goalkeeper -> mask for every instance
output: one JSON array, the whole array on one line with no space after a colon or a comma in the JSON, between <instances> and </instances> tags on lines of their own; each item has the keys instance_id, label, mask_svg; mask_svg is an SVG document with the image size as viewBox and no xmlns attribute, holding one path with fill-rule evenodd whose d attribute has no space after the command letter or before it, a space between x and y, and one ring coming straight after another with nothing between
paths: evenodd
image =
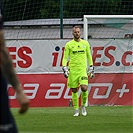
<instances>
[{"instance_id":1,"label":"goalkeeper","mask_svg":"<svg viewBox=\"0 0 133 133\"><path fill-rule=\"evenodd\" d=\"M91 79L92 78L94 77L94 70L92 57L89 43L86 41L80 38L81 34L80 27L76 26L72 29L73 38L71 41L67 42L65 48L62 63L63 67L62 67L64 74L65 77L68 78L67 85L69 86L67 87L72 89L72 100L75 111L74 116L79 116L80 112L79 111L79 105L78 92L78 88L81 87L81 92L82 90L81 97L81 102L82 100L81 107L82 115L86 117L87 113L85 106L88 96L88 77L89 75ZM67 65L69 59L69 63L67 67Z\"/></svg>"}]
</instances>

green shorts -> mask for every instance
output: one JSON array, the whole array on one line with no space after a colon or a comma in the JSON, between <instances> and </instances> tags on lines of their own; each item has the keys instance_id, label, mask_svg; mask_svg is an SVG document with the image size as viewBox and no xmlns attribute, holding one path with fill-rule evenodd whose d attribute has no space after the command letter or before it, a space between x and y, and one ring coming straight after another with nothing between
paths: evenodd
<instances>
[{"instance_id":1,"label":"green shorts","mask_svg":"<svg viewBox=\"0 0 133 133\"><path fill-rule=\"evenodd\" d=\"M70 69L70 72L68 78L68 88L76 88L80 86L81 85L88 85L88 79L87 72L86 68L80 68L76 69L72 68L74 69Z\"/></svg>"}]
</instances>

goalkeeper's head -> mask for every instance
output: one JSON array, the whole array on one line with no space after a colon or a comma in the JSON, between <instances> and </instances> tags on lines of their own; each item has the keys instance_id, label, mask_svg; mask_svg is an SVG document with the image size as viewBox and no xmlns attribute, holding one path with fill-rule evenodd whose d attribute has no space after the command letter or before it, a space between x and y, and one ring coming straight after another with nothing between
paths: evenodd
<instances>
[{"instance_id":1,"label":"goalkeeper's head","mask_svg":"<svg viewBox=\"0 0 133 133\"><path fill-rule=\"evenodd\" d=\"M74 26L72 32L73 36L75 41L79 41L80 39L81 34L80 27L78 26Z\"/></svg>"}]
</instances>

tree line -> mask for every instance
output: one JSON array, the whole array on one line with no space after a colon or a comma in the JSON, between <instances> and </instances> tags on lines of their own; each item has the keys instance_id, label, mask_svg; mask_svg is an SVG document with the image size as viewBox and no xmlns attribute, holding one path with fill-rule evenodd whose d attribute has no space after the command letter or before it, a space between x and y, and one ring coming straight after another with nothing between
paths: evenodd
<instances>
[{"instance_id":1,"label":"tree line","mask_svg":"<svg viewBox=\"0 0 133 133\"><path fill-rule=\"evenodd\" d=\"M56 18L60 18L60 11L61 7L60 2L62 0L3 0L3 4L4 16L5 21L25 20L34 19L45 19ZM63 0L63 17L66 18L82 18L84 14L85 15L132 15L133 11L132 12L133 7L133 3L132 0Z\"/></svg>"}]
</instances>

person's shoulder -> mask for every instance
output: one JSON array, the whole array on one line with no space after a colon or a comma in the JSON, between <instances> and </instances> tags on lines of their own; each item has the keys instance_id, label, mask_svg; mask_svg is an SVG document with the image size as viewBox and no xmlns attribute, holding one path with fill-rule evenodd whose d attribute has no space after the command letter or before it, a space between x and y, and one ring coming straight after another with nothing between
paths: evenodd
<instances>
[{"instance_id":1,"label":"person's shoulder","mask_svg":"<svg viewBox=\"0 0 133 133\"><path fill-rule=\"evenodd\" d=\"M70 40L65 44L67 45L71 45L73 43L73 39L71 40Z\"/></svg>"},{"instance_id":2,"label":"person's shoulder","mask_svg":"<svg viewBox=\"0 0 133 133\"><path fill-rule=\"evenodd\" d=\"M87 40L81 39L81 42L88 45L89 43Z\"/></svg>"}]
</instances>

